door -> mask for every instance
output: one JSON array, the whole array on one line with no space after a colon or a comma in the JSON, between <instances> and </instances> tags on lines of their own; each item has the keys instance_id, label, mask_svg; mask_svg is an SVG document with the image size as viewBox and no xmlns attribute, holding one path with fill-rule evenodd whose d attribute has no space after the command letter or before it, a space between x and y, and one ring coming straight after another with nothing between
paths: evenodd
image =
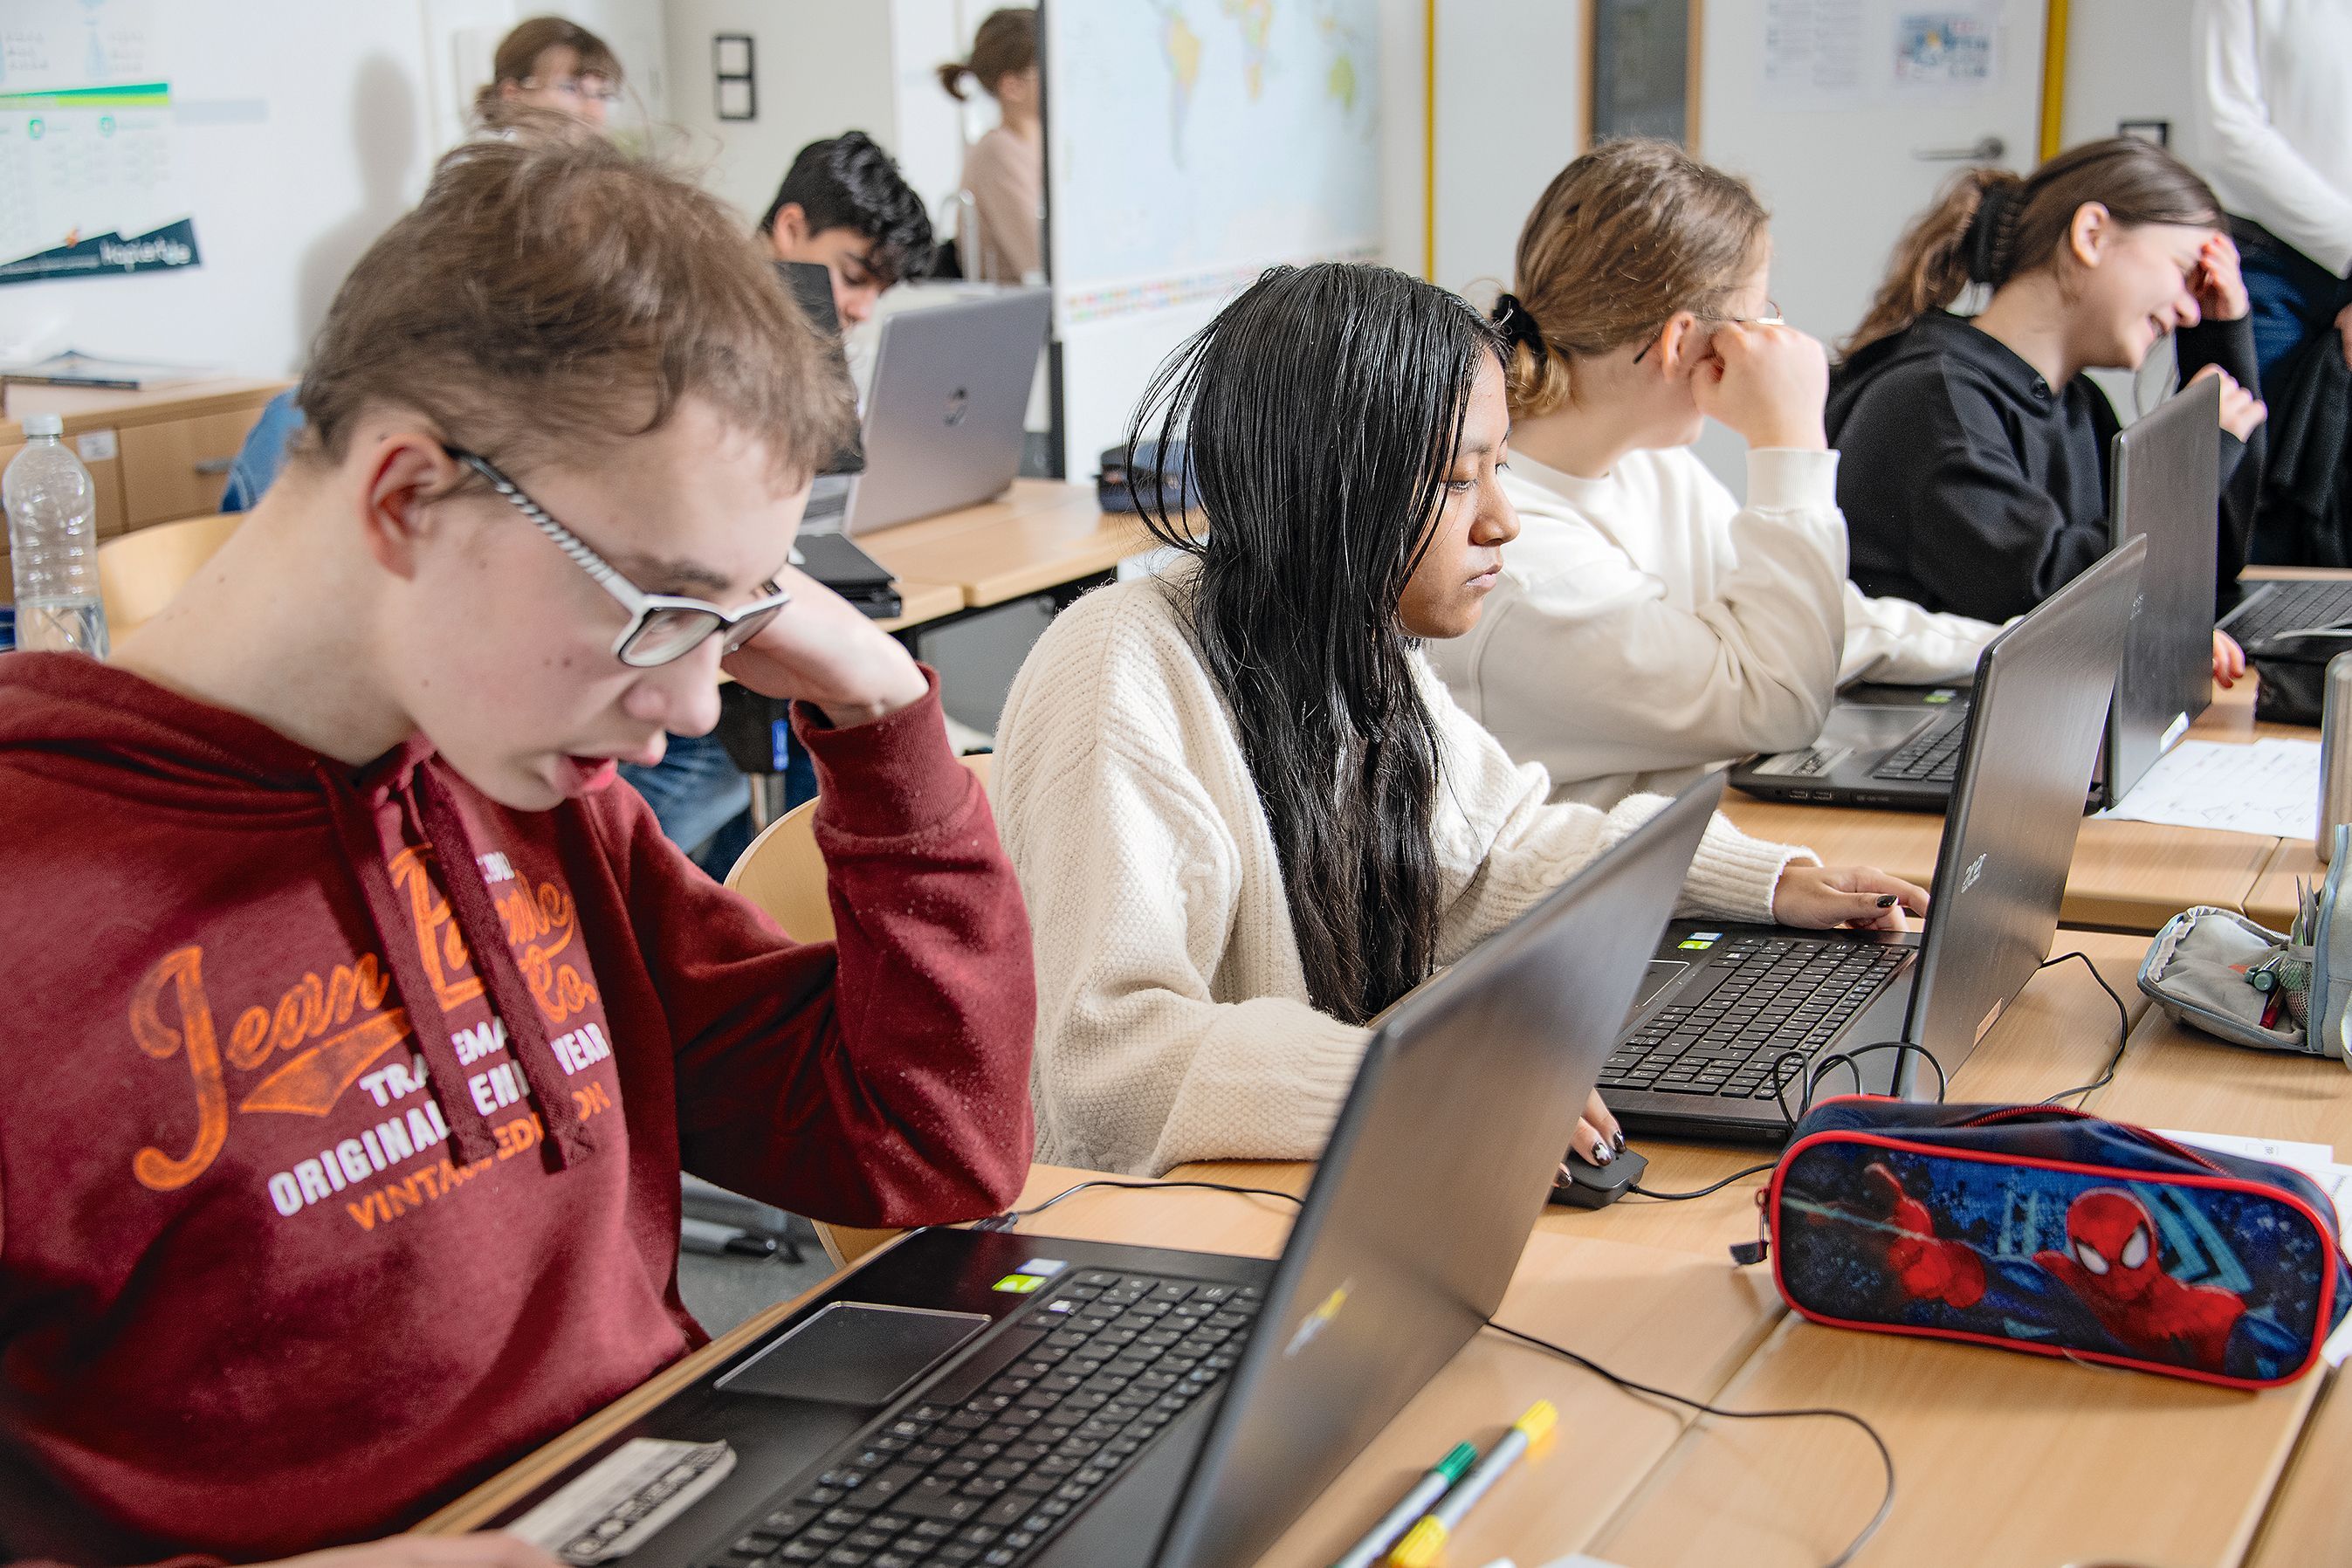
<instances>
[{"instance_id":1,"label":"door","mask_svg":"<svg viewBox=\"0 0 2352 1568\"><path fill-rule=\"evenodd\" d=\"M1971 162L1998 163L2023 172L2036 163L2045 0L1717 0L1704 6L1698 152L1710 162L1751 178L1773 216L1773 296L1790 322L1833 344L1859 324L1899 234L1956 170Z\"/></svg>"}]
</instances>

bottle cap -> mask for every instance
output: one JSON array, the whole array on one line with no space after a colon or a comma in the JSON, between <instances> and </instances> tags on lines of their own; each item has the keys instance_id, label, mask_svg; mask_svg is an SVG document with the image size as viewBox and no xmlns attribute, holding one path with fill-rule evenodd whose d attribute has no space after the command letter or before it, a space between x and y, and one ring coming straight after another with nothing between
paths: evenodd
<instances>
[{"instance_id":1,"label":"bottle cap","mask_svg":"<svg viewBox=\"0 0 2352 1568\"><path fill-rule=\"evenodd\" d=\"M47 414L26 414L20 421L23 432L27 437L60 437L63 433L62 416L51 413Z\"/></svg>"},{"instance_id":2,"label":"bottle cap","mask_svg":"<svg viewBox=\"0 0 2352 1568\"><path fill-rule=\"evenodd\" d=\"M1433 1518L1423 1516L1392 1550L1389 1562L1392 1568L1427 1568L1437 1562L1442 1553L1449 1532L1444 1525Z\"/></svg>"}]
</instances>

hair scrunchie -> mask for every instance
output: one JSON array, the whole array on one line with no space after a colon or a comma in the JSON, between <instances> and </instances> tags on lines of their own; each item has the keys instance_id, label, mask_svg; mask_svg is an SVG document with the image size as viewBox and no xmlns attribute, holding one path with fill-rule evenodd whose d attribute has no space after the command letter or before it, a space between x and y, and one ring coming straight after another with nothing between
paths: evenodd
<instances>
[{"instance_id":1,"label":"hair scrunchie","mask_svg":"<svg viewBox=\"0 0 2352 1568\"><path fill-rule=\"evenodd\" d=\"M1506 291L1499 295L1489 319L1497 331L1511 344L1527 346L1540 366L1549 361L1549 348L1534 315L1515 294Z\"/></svg>"},{"instance_id":2,"label":"hair scrunchie","mask_svg":"<svg viewBox=\"0 0 2352 1568\"><path fill-rule=\"evenodd\" d=\"M1986 189L1960 244L1968 277L1971 283L1996 285L2003 280L2000 272L2009 239L2008 229L2021 193L2018 186L2003 184Z\"/></svg>"}]
</instances>

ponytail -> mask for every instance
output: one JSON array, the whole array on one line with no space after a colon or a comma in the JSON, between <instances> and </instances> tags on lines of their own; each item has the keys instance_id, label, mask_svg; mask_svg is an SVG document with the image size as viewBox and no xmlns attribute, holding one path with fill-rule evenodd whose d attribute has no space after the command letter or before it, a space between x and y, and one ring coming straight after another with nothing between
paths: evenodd
<instances>
[{"instance_id":1,"label":"ponytail","mask_svg":"<svg viewBox=\"0 0 2352 1568\"><path fill-rule=\"evenodd\" d=\"M1037 15L1034 7L998 8L982 20L975 33L972 48L968 59L944 63L936 68L942 89L959 102L965 100L963 79L970 75L993 98L1003 76L1033 68L1038 61Z\"/></svg>"},{"instance_id":2,"label":"ponytail","mask_svg":"<svg viewBox=\"0 0 2352 1568\"><path fill-rule=\"evenodd\" d=\"M1515 257L1513 292L1499 297L1492 321L1506 342L1507 397L1514 418L1548 415L1570 404L1572 358L1602 355L1654 334L1678 311L1714 312L1743 283L1764 253L1769 216L1747 183L1698 161L1670 142L1629 137L1605 142L1571 162L1550 183L1522 227Z\"/></svg>"},{"instance_id":3,"label":"ponytail","mask_svg":"<svg viewBox=\"0 0 2352 1568\"><path fill-rule=\"evenodd\" d=\"M2068 240L2077 211L2095 202L2123 226L2160 224L2218 228L2224 220L2220 205L2206 183L2160 147L2137 138L2119 137L2092 142L2064 152L2025 177L1989 165L1964 170L1948 184L1934 206L1916 219L1897 245L1888 275L1863 321L1840 348L1845 359L1874 342L1904 331L1929 310L1949 307L1971 282L2000 288L2013 279L2055 262Z\"/></svg>"},{"instance_id":4,"label":"ponytail","mask_svg":"<svg viewBox=\"0 0 2352 1568\"><path fill-rule=\"evenodd\" d=\"M1871 343L1901 331L1932 310L1945 309L1957 300L1971 282L1997 283L2006 280L2013 258L2017 217L2027 181L2009 170L1989 165L1964 169L1947 184L1935 205L1915 219L1897 242L1887 274L1862 322L1841 348L1847 358Z\"/></svg>"}]
</instances>

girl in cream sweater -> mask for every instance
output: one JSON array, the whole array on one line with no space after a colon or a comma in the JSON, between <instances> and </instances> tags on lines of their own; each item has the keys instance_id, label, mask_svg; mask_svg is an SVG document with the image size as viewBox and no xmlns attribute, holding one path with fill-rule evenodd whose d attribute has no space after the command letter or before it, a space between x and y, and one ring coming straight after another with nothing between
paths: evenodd
<instances>
[{"instance_id":1,"label":"girl in cream sweater","mask_svg":"<svg viewBox=\"0 0 2352 1568\"><path fill-rule=\"evenodd\" d=\"M1766 214L1748 186L1661 141L1614 140L1575 160L1549 185L1520 235L1513 286L1494 312L1507 343L1513 471L1502 481L1525 526L1477 628L1430 655L1454 695L1517 760L1543 764L1559 797L1607 806L1639 790L1671 790L1727 758L1811 744L1841 684L1858 679L1923 683L1965 679L1995 626L1894 599L1866 597L1847 582L1847 540L1822 420L1828 371L1819 342L1780 324L1766 295L1769 252ZM1710 415L1746 438L1750 447L1744 509L1689 449Z\"/></svg>"},{"instance_id":2,"label":"girl in cream sweater","mask_svg":"<svg viewBox=\"0 0 2352 1568\"><path fill-rule=\"evenodd\" d=\"M1497 340L1455 296L1383 268L1332 264L1268 272L1160 372L1136 421L1137 433L1189 431L1195 500L1210 527L1197 537L1178 514L1149 516L1154 533L1188 557L1175 571L1090 594L1058 618L1029 656L1001 721L995 784L1003 831L1032 911L1041 1004L1034 1081L1043 1159L1153 1174L1192 1159L1315 1157L1349 1086L1374 1014L1509 921L1656 808L1656 797L1631 798L1611 812L1552 803L1542 768L1518 764L1445 694L1417 647L1472 631L1518 525L1500 479L1508 425ZM1923 890L1872 869L1825 870L1807 853L1751 839L1717 819L1690 871L1683 912L1815 926L1895 921L1881 896L1924 910ZM1622 1142L1596 1097L1577 1139L1603 1162Z\"/></svg>"}]
</instances>

